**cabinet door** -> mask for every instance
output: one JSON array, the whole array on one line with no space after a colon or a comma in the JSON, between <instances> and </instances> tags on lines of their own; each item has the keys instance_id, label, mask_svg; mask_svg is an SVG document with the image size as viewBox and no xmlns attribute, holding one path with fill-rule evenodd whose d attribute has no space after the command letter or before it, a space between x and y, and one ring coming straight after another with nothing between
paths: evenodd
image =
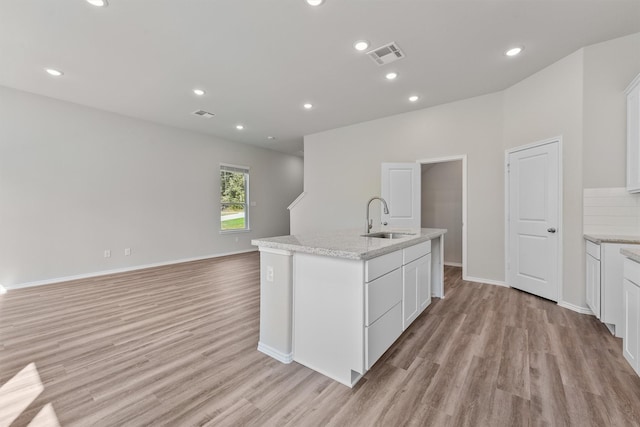
<instances>
[{"instance_id":1,"label":"cabinet door","mask_svg":"<svg viewBox=\"0 0 640 427\"><path fill-rule=\"evenodd\" d=\"M640 74L634 80L626 91L627 95L627 190L630 192L640 192Z\"/></svg>"},{"instance_id":2,"label":"cabinet door","mask_svg":"<svg viewBox=\"0 0 640 427\"><path fill-rule=\"evenodd\" d=\"M587 304L597 318L600 319L601 315L600 304L600 287L601 289L600 261L587 254L586 257L586 299Z\"/></svg>"},{"instance_id":3,"label":"cabinet door","mask_svg":"<svg viewBox=\"0 0 640 427\"><path fill-rule=\"evenodd\" d=\"M623 340L623 354L626 360L629 362L636 372L640 372L639 357L640 319L640 288L627 279L624 279L623 288L624 333Z\"/></svg>"},{"instance_id":4,"label":"cabinet door","mask_svg":"<svg viewBox=\"0 0 640 427\"><path fill-rule=\"evenodd\" d=\"M431 303L431 255L424 256L424 263L421 263L418 268L419 284L419 289L420 313Z\"/></svg>"},{"instance_id":5,"label":"cabinet door","mask_svg":"<svg viewBox=\"0 0 640 427\"><path fill-rule=\"evenodd\" d=\"M404 266L403 267L403 331L409 326L421 312L421 300L420 295L423 288L430 288L429 284L430 276L428 266L428 256L424 256Z\"/></svg>"},{"instance_id":6,"label":"cabinet door","mask_svg":"<svg viewBox=\"0 0 640 427\"><path fill-rule=\"evenodd\" d=\"M402 314L401 303L399 302L370 326L364 328L365 332L365 365L367 370L371 368L374 364L394 342L402 334L402 325L401 318Z\"/></svg>"}]
</instances>

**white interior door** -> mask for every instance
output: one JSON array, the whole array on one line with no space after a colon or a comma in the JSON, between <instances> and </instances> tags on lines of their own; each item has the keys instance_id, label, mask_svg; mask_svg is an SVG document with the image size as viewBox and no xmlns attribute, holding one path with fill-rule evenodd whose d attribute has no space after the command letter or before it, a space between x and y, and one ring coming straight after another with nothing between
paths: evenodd
<instances>
[{"instance_id":1,"label":"white interior door","mask_svg":"<svg viewBox=\"0 0 640 427\"><path fill-rule=\"evenodd\" d=\"M510 286L554 301L558 301L559 277L559 254L560 232L559 228L560 186L559 161L559 141L553 141L548 143L510 152L507 161L508 188L507 195L508 246L507 263L507 281Z\"/></svg>"},{"instance_id":2,"label":"white interior door","mask_svg":"<svg viewBox=\"0 0 640 427\"><path fill-rule=\"evenodd\" d=\"M389 226L399 228L420 228L421 224L421 169L419 163L382 163L381 178L381 192L382 198L388 202L389 215L382 213L382 221L387 223Z\"/></svg>"}]
</instances>

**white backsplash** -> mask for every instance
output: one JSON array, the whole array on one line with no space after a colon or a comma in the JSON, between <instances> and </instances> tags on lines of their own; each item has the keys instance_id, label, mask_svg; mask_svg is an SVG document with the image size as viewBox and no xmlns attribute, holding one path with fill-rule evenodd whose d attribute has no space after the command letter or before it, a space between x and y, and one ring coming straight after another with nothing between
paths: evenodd
<instances>
[{"instance_id":1,"label":"white backsplash","mask_svg":"<svg viewBox=\"0 0 640 427\"><path fill-rule=\"evenodd\" d=\"M630 235L636 235L640 234L640 194L632 194L627 192L626 188L595 188L591 189L584 189L583 196L583 230L585 234Z\"/></svg>"}]
</instances>

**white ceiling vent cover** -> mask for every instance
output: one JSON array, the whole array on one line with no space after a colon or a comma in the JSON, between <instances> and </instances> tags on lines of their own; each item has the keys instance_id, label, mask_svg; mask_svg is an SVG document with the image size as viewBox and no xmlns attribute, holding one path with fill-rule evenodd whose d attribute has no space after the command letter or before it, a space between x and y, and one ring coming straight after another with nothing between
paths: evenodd
<instances>
[{"instance_id":1,"label":"white ceiling vent cover","mask_svg":"<svg viewBox=\"0 0 640 427\"><path fill-rule=\"evenodd\" d=\"M370 51L366 53L379 65L384 65L396 61L405 57L404 53L400 49L398 45L394 42L388 44Z\"/></svg>"},{"instance_id":2,"label":"white ceiling vent cover","mask_svg":"<svg viewBox=\"0 0 640 427\"><path fill-rule=\"evenodd\" d=\"M210 118L214 117L214 114L203 110L198 110L191 113L191 114L199 116L206 118Z\"/></svg>"}]
</instances>

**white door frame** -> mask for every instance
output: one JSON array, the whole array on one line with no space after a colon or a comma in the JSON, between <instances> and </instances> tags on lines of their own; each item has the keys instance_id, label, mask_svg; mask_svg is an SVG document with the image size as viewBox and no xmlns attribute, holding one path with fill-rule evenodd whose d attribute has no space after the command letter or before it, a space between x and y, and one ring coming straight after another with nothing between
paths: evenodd
<instances>
[{"instance_id":1,"label":"white door frame","mask_svg":"<svg viewBox=\"0 0 640 427\"><path fill-rule=\"evenodd\" d=\"M442 163L462 160L462 276L463 280L467 280L466 271L467 273L467 154L435 158L417 160L416 162L422 164L427 164ZM444 258L442 262L444 266Z\"/></svg>"},{"instance_id":2,"label":"white door frame","mask_svg":"<svg viewBox=\"0 0 640 427\"><path fill-rule=\"evenodd\" d=\"M509 236L509 181L508 166L510 154L520 151L554 143L558 144L558 181L559 187L558 198L558 218L559 222L558 245L558 252L559 256L557 276L558 280L557 286L558 304L563 303L563 240L564 230L563 207L563 147L562 136L558 136L505 150L504 170L505 214L505 257L504 261L505 269L505 282L508 287L513 287L508 283L509 257L510 253Z\"/></svg>"}]
</instances>

